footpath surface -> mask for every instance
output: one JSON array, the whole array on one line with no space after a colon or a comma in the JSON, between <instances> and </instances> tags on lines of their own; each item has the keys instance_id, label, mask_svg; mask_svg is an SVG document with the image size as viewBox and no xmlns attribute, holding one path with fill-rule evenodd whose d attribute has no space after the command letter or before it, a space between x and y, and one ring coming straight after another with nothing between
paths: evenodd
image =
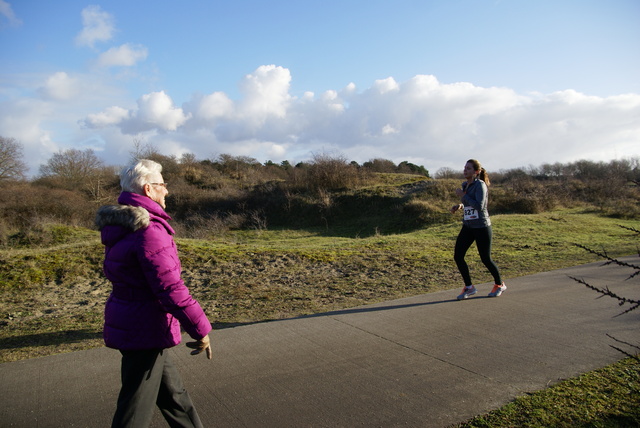
<instances>
[{"instance_id":1,"label":"footpath surface","mask_svg":"<svg viewBox=\"0 0 640 428\"><path fill-rule=\"evenodd\" d=\"M170 350L206 427L445 427L499 407L528 392L540 390L559 381L616 362L624 356L609 346L615 343L606 334L637 345L640 340L640 311L616 317L622 311L612 299L601 297L569 278L574 276L632 298L640 298L638 279L625 281L633 270L596 263L508 280L508 289L500 298L486 298L490 285L480 285L478 295L464 301L454 300L459 290L440 292L307 317L242 326L213 332L214 360L190 355L184 344ZM101 348L0 365L0 427L109 427L119 387L119 352ZM157 410L152 427L167 426ZM637 264L638 256L626 259Z\"/></svg>"}]
</instances>

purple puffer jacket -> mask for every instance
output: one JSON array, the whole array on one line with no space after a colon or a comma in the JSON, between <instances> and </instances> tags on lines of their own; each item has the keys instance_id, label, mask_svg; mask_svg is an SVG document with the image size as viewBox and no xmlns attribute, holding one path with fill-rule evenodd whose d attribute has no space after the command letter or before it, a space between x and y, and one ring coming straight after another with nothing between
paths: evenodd
<instances>
[{"instance_id":1,"label":"purple puffer jacket","mask_svg":"<svg viewBox=\"0 0 640 428\"><path fill-rule=\"evenodd\" d=\"M199 340L209 333L212 327L198 302L191 296L181 277L181 267L173 237L174 231L168 222L170 218L158 203L145 196L123 191L118 200L119 205L102 206L97 213L96 224L101 231L102 241L105 247L104 273L114 286L105 308L104 340L107 347L124 350L162 349L178 345L181 340L180 324L193 339Z\"/></svg>"}]
</instances>

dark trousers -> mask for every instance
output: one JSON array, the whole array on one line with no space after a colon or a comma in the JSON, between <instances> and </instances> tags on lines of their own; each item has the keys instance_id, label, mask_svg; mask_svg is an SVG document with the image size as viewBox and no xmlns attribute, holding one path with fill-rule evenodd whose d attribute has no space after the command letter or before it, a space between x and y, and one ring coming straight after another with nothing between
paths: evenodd
<instances>
[{"instance_id":1,"label":"dark trousers","mask_svg":"<svg viewBox=\"0 0 640 428\"><path fill-rule=\"evenodd\" d=\"M465 261L465 256L471 245L475 242L482 262L487 268L493 277L495 284L501 284L502 282L500 273L498 268L491 258L492 234L492 230L491 226L480 228L472 228L463 226L457 238L454 253L454 259L463 279L465 286L470 286L472 283L468 265Z\"/></svg>"},{"instance_id":2,"label":"dark trousers","mask_svg":"<svg viewBox=\"0 0 640 428\"><path fill-rule=\"evenodd\" d=\"M122 355L121 375L122 385L118 398L117 407L112 423L112 428L129 427L148 427L152 419L154 408L156 404L170 427L202 427L202 423L188 394L183 385L180 375L169 357L168 350L120 351Z\"/></svg>"}]
</instances>

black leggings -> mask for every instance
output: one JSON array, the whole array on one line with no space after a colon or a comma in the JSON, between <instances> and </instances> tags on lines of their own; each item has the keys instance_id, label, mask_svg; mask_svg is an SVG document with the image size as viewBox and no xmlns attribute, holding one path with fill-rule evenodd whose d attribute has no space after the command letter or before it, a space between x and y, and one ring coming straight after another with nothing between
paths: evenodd
<instances>
[{"instance_id":1,"label":"black leggings","mask_svg":"<svg viewBox=\"0 0 640 428\"><path fill-rule=\"evenodd\" d=\"M491 257L492 235L492 230L491 226L480 228L472 228L463 226L457 238L454 253L454 259L466 286L472 285L471 278L468 265L465 261L465 257L466 253L475 240L479 254L483 263L487 268L493 277L496 284L501 284L502 282L499 270Z\"/></svg>"}]
</instances>

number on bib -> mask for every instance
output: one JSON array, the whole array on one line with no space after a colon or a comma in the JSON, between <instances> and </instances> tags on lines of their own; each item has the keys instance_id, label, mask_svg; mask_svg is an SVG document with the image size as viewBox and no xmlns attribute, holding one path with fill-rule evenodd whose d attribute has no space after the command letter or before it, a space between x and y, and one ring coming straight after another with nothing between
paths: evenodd
<instances>
[{"instance_id":1,"label":"number on bib","mask_svg":"<svg viewBox=\"0 0 640 428\"><path fill-rule=\"evenodd\" d=\"M464 220L474 220L479 218L479 216L476 209L470 206L465 206L464 209Z\"/></svg>"}]
</instances>

